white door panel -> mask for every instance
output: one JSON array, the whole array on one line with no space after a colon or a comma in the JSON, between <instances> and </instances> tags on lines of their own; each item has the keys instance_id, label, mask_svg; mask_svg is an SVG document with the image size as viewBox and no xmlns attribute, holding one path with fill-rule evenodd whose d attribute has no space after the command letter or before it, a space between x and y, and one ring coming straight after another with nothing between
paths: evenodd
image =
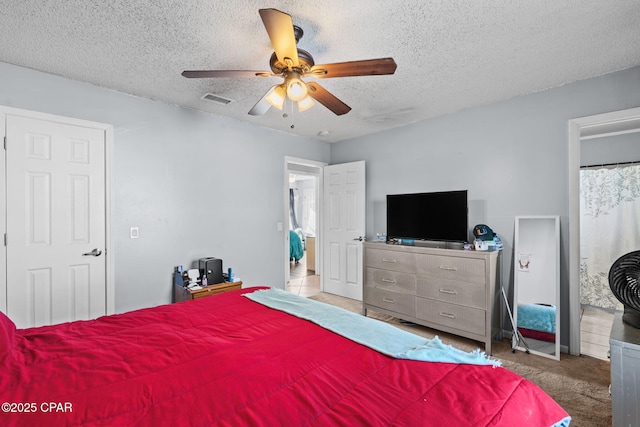
<instances>
[{"instance_id":1,"label":"white door panel","mask_svg":"<svg viewBox=\"0 0 640 427\"><path fill-rule=\"evenodd\" d=\"M365 161L326 166L324 170L324 222L323 239L324 254L323 259L324 265L322 278L324 291L354 299L362 300L362 287L363 283L362 270L362 244L359 239L365 236Z\"/></svg>"},{"instance_id":2,"label":"white door panel","mask_svg":"<svg viewBox=\"0 0 640 427\"><path fill-rule=\"evenodd\" d=\"M94 318L106 314L106 256L84 256L95 248L102 252L106 246L105 137L105 130L29 117L6 115L7 141L6 160L7 194L7 313L18 327L38 326L74 320Z\"/></svg>"}]
</instances>

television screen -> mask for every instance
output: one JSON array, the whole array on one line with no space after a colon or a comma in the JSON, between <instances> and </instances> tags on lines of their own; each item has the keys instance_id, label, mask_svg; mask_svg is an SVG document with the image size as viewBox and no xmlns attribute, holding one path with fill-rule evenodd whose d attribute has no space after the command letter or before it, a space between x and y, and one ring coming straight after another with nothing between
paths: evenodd
<instances>
[{"instance_id":1,"label":"television screen","mask_svg":"<svg viewBox=\"0 0 640 427\"><path fill-rule=\"evenodd\" d=\"M455 191L387 195L387 237L390 239L394 238L424 240L451 241L469 241L468 220L467 190Z\"/></svg>"}]
</instances>

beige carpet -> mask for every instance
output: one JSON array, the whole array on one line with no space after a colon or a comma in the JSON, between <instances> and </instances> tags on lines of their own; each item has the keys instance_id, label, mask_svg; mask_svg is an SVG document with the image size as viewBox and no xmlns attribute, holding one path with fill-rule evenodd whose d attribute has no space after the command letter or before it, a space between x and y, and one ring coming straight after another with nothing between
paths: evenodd
<instances>
[{"instance_id":1,"label":"beige carpet","mask_svg":"<svg viewBox=\"0 0 640 427\"><path fill-rule=\"evenodd\" d=\"M504 367L517 373L538 385L561 405L572 417L571 427L604 427L611 426L611 402L609 394L610 374L609 362L586 356L575 356L562 354L560 361L553 360L519 351L512 353L509 339L493 342L493 358L501 360ZM419 326L409 326L401 324L396 318L369 310L367 316L384 321L421 336L428 338L438 335L442 341L463 350L469 351L484 347L482 343ZM358 313L362 313L362 303L357 301L325 293L322 293L309 298L331 304Z\"/></svg>"}]
</instances>

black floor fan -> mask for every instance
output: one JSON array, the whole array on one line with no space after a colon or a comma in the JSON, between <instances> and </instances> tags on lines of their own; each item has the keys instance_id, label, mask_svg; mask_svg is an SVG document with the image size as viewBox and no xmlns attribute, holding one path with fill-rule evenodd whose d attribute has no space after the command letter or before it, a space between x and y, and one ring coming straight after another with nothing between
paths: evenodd
<instances>
[{"instance_id":1,"label":"black floor fan","mask_svg":"<svg viewBox=\"0 0 640 427\"><path fill-rule=\"evenodd\" d=\"M614 262L609 272L608 280L610 288L615 296L624 306L624 312L622 318L625 323L640 329L640 250L623 255Z\"/></svg>"}]
</instances>

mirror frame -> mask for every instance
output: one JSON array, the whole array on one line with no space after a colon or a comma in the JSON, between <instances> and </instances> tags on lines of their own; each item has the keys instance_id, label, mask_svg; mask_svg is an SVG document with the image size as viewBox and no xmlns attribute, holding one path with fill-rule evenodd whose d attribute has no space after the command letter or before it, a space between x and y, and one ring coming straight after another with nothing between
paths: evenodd
<instances>
[{"instance_id":1,"label":"mirror frame","mask_svg":"<svg viewBox=\"0 0 640 427\"><path fill-rule=\"evenodd\" d=\"M560 216L515 216L514 251L513 257L514 263L514 293L513 312L515 327L518 321L518 302L520 275L529 273L520 269L518 265L520 255L523 251L532 252L531 256L533 268L541 268L535 263L541 260L546 263L540 267L554 270L545 277L550 277L555 286L554 292L555 298L556 317L554 355L523 345L517 345L513 348L560 361ZM533 226L546 229L553 227L553 230L539 233L541 238L532 243L521 241L522 227ZM539 254L543 250L547 256L543 259L535 255L536 250ZM524 337L524 341L526 344L528 338ZM544 304L548 301L539 301ZM514 329L514 334L519 333Z\"/></svg>"}]
</instances>

